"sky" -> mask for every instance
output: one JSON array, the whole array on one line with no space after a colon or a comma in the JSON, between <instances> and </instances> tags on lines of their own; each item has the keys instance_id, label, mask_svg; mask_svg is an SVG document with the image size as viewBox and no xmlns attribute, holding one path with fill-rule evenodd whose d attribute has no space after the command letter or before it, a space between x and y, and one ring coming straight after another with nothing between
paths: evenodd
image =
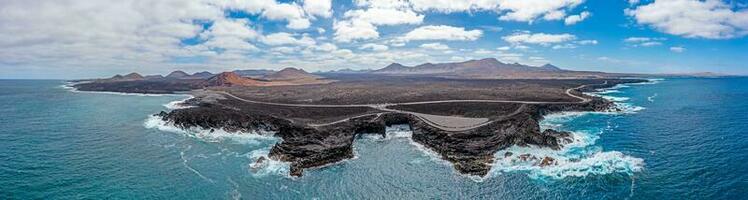
<instances>
[{"instance_id":1,"label":"sky","mask_svg":"<svg viewBox=\"0 0 748 200\"><path fill-rule=\"evenodd\" d=\"M537 66L550 63L566 69L614 72L668 73L711 72L748 75L748 0L448 0L129 0L1 0L0 5L0 79L65 79L103 77L134 72L145 74L166 74L172 70L221 72L239 69L281 69L287 67L301 68L310 72L343 69L378 69L395 62L410 66L425 63L457 62L492 57L504 62Z\"/></svg>"}]
</instances>

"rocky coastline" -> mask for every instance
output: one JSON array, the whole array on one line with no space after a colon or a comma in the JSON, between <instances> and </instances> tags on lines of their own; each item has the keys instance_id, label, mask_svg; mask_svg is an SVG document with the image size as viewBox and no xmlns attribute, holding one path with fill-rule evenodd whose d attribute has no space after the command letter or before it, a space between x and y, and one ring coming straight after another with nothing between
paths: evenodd
<instances>
[{"instance_id":1,"label":"rocky coastline","mask_svg":"<svg viewBox=\"0 0 748 200\"><path fill-rule=\"evenodd\" d=\"M531 145L556 149L571 141L570 133L553 130L540 131L539 121L547 114L570 111L615 111L614 103L601 98L587 96L591 101L578 103L556 104L529 104L514 114L473 129L462 131L446 131L432 126L412 114L393 112L374 113L327 125L315 126L266 113L258 113L248 112L214 98L207 100L198 98L188 101L193 107L156 114L164 121L183 129L198 128L209 130L222 129L231 132L249 132L260 130L272 132L282 140L273 146L267 159L290 162L290 176L302 176L304 169L324 166L354 157L353 146L354 141L360 134L375 134L386 136L385 127L390 125L407 124L411 126L412 140L439 154L441 158L450 162L459 173L474 176L482 177L488 174L496 152L514 145L525 146ZM576 93L615 86L619 83L592 86L580 89ZM543 159L542 164L547 164L553 160Z\"/></svg>"}]
</instances>

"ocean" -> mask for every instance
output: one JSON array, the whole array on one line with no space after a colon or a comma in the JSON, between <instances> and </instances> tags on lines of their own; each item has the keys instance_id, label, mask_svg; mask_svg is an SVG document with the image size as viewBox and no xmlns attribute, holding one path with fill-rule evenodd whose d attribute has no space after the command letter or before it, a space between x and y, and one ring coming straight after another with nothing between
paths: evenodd
<instances>
[{"instance_id":1,"label":"ocean","mask_svg":"<svg viewBox=\"0 0 748 200\"><path fill-rule=\"evenodd\" d=\"M260 170L250 170L249 165L260 156L266 154L277 139L264 133L254 134L210 133L198 130L185 131L174 128L149 115L174 108L174 103L189 97L184 95L139 95L75 92L63 86L64 82L57 80L0 80L0 199L746 199L748 189L748 78L680 79L672 78L645 84L626 85L594 93L617 102L624 111L617 113L563 113L551 115L541 122L542 128L554 128L573 132L574 142L558 151L525 147L513 147L496 153L497 159L489 176L481 178L460 175L445 161L440 160L436 154L411 141L407 125L388 127L388 138L368 135L357 139L354 145L356 158L322 168L307 170L302 178L288 178L288 164L273 161ZM541 168L503 155L508 151L516 155L553 156L560 165Z\"/></svg>"}]
</instances>

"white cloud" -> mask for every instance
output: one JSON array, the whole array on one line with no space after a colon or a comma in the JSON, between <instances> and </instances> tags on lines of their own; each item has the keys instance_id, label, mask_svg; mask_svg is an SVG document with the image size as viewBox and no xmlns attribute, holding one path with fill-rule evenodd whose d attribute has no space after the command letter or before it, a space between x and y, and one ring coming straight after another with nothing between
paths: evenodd
<instances>
[{"instance_id":1,"label":"white cloud","mask_svg":"<svg viewBox=\"0 0 748 200\"><path fill-rule=\"evenodd\" d=\"M371 8L364 10L354 10L348 11L343 15L347 18L356 20L360 20L368 22L374 25L390 25L413 24L421 24L424 18L424 15L418 14L413 11L409 10L388 9L378 8Z\"/></svg>"},{"instance_id":2,"label":"white cloud","mask_svg":"<svg viewBox=\"0 0 748 200\"><path fill-rule=\"evenodd\" d=\"M379 33L377 32L377 28L372 24L365 21L359 20L345 20L343 21L335 21L333 24L333 29L335 30L334 39L339 42L351 42L357 40L375 39L379 37Z\"/></svg>"},{"instance_id":3,"label":"white cloud","mask_svg":"<svg viewBox=\"0 0 748 200\"><path fill-rule=\"evenodd\" d=\"M507 11L507 13L499 18L503 20L530 22L542 16L546 19L554 20L558 19L562 19L565 14L563 14L564 9L576 7L584 1L582 0L524 0L520 1L514 0L505 0L501 2L499 9Z\"/></svg>"},{"instance_id":4,"label":"white cloud","mask_svg":"<svg viewBox=\"0 0 748 200\"><path fill-rule=\"evenodd\" d=\"M298 49L293 47L287 47L283 46L285 47L276 47L269 49L273 52L275 52L283 54L292 54L298 51Z\"/></svg>"},{"instance_id":5,"label":"white cloud","mask_svg":"<svg viewBox=\"0 0 748 200\"><path fill-rule=\"evenodd\" d=\"M581 41L577 41L576 43L582 45L594 45L598 44L598 41L596 40L579 40Z\"/></svg>"},{"instance_id":6,"label":"white cloud","mask_svg":"<svg viewBox=\"0 0 748 200\"><path fill-rule=\"evenodd\" d=\"M661 42L651 41L652 42L647 42L641 43L638 45L645 47L658 46L663 44Z\"/></svg>"},{"instance_id":7,"label":"white cloud","mask_svg":"<svg viewBox=\"0 0 748 200\"><path fill-rule=\"evenodd\" d=\"M483 49L479 49L477 50L473 53L478 54L492 54L495 52Z\"/></svg>"},{"instance_id":8,"label":"white cloud","mask_svg":"<svg viewBox=\"0 0 748 200\"><path fill-rule=\"evenodd\" d=\"M290 4L276 4L273 6L266 7L262 14L265 17L271 20L287 20L289 24L285 27L292 29L304 29L309 28L310 24L311 24L310 19L306 18L304 10L298 5L294 3Z\"/></svg>"},{"instance_id":9,"label":"white cloud","mask_svg":"<svg viewBox=\"0 0 748 200\"><path fill-rule=\"evenodd\" d=\"M625 39L624 38L624 42L631 46L636 47L645 47L658 46L664 44L661 42L666 40L666 38L659 38L639 37L630 37Z\"/></svg>"},{"instance_id":10,"label":"white cloud","mask_svg":"<svg viewBox=\"0 0 748 200\"><path fill-rule=\"evenodd\" d=\"M273 46L284 45L289 45L310 46L316 44L315 40L307 36L303 36L299 39L295 38L292 34L283 32L279 32L264 36L261 40L265 44Z\"/></svg>"},{"instance_id":11,"label":"white cloud","mask_svg":"<svg viewBox=\"0 0 748 200\"><path fill-rule=\"evenodd\" d=\"M523 43L532 44L549 45L553 43L560 43L570 41L576 39L575 35L567 34L556 34L536 33L534 34L526 32L522 32L502 37L504 41L514 44L521 44Z\"/></svg>"},{"instance_id":12,"label":"white cloud","mask_svg":"<svg viewBox=\"0 0 748 200\"><path fill-rule=\"evenodd\" d=\"M339 48L335 45L331 43L323 43L319 45L313 47L315 50L329 52L333 51L338 49Z\"/></svg>"},{"instance_id":13,"label":"white cloud","mask_svg":"<svg viewBox=\"0 0 748 200\"><path fill-rule=\"evenodd\" d=\"M538 19L553 20L559 20L564 18L566 9L567 11L583 3L583 0L492 0L462 0L458 1L454 0L409 0L413 8L418 11L433 11L446 13L474 11L492 11L500 14L499 19L509 21L531 22Z\"/></svg>"},{"instance_id":14,"label":"white cloud","mask_svg":"<svg viewBox=\"0 0 748 200\"><path fill-rule=\"evenodd\" d=\"M670 47L670 51L678 53L681 53L685 51L687 49L683 47Z\"/></svg>"},{"instance_id":15,"label":"white cloud","mask_svg":"<svg viewBox=\"0 0 748 200\"><path fill-rule=\"evenodd\" d=\"M589 17L591 15L588 11L584 11L577 15L571 15L567 17L566 17L564 21L565 25L572 25L582 21Z\"/></svg>"},{"instance_id":16,"label":"white cloud","mask_svg":"<svg viewBox=\"0 0 748 200\"><path fill-rule=\"evenodd\" d=\"M202 38L217 37L234 37L244 39L256 39L259 35L256 31L250 28L249 21L246 19L217 19L213 24L207 31L201 33L200 35Z\"/></svg>"},{"instance_id":17,"label":"white cloud","mask_svg":"<svg viewBox=\"0 0 748 200\"><path fill-rule=\"evenodd\" d=\"M389 49L388 46L379 44L372 43L368 43L363 45L358 49L368 49L374 51L385 51Z\"/></svg>"},{"instance_id":18,"label":"white cloud","mask_svg":"<svg viewBox=\"0 0 748 200\"><path fill-rule=\"evenodd\" d=\"M641 5L635 8L625 10L626 15L633 17L638 24L649 26L661 32L691 38L724 39L740 37L744 36L748 34L748 10L744 9L740 10L735 10L729 5L719 0L707 0L703 1L695 0L657 0L649 4Z\"/></svg>"},{"instance_id":19,"label":"white cloud","mask_svg":"<svg viewBox=\"0 0 748 200\"><path fill-rule=\"evenodd\" d=\"M202 44L206 47L211 48L217 48L227 50L238 50L253 51L258 50L258 48L252 44L238 38L232 37L219 37L217 38L213 38L209 40Z\"/></svg>"},{"instance_id":20,"label":"white cloud","mask_svg":"<svg viewBox=\"0 0 748 200\"><path fill-rule=\"evenodd\" d=\"M469 60L465 57L457 56L454 56L450 57L450 60L453 61L462 61Z\"/></svg>"},{"instance_id":21,"label":"white cloud","mask_svg":"<svg viewBox=\"0 0 748 200\"><path fill-rule=\"evenodd\" d=\"M552 46L552 49L572 49L577 48L577 46L573 44L558 44L560 45L556 45Z\"/></svg>"},{"instance_id":22,"label":"white cloud","mask_svg":"<svg viewBox=\"0 0 748 200\"><path fill-rule=\"evenodd\" d=\"M496 48L497 50L502 51L507 51L511 49L511 47L507 46L504 46Z\"/></svg>"},{"instance_id":23,"label":"white cloud","mask_svg":"<svg viewBox=\"0 0 748 200\"><path fill-rule=\"evenodd\" d=\"M445 50L449 49L449 46L446 45L441 43L428 43L420 45L421 48L436 50Z\"/></svg>"},{"instance_id":24,"label":"white cloud","mask_svg":"<svg viewBox=\"0 0 748 200\"><path fill-rule=\"evenodd\" d=\"M199 38L206 40L202 45L211 49L216 48L226 50L241 50L254 51L259 49L248 41L256 39L259 35L256 31L250 28L249 21L245 19L218 19L206 30L199 34Z\"/></svg>"},{"instance_id":25,"label":"white cloud","mask_svg":"<svg viewBox=\"0 0 748 200\"><path fill-rule=\"evenodd\" d=\"M459 27L455 27L443 25L430 25L428 26L422 26L415 29L407 33L399 39L406 41L415 40L452 40L473 41L479 39L484 33L480 30L465 30L465 28Z\"/></svg>"},{"instance_id":26,"label":"white cloud","mask_svg":"<svg viewBox=\"0 0 748 200\"><path fill-rule=\"evenodd\" d=\"M335 31L335 39L339 42L350 42L356 40L361 40L374 39L380 37L376 26L411 24L422 24L424 16L413 11L408 7L396 6L391 4L397 2L383 1L358 1L357 5L364 8L350 10L344 13L342 20L334 22L333 28Z\"/></svg>"},{"instance_id":27,"label":"white cloud","mask_svg":"<svg viewBox=\"0 0 748 200\"><path fill-rule=\"evenodd\" d=\"M332 5L331 0L304 0L303 5L303 9L310 15L314 15L326 18L328 18L332 16Z\"/></svg>"},{"instance_id":28,"label":"white cloud","mask_svg":"<svg viewBox=\"0 0 748 200\"><path fill-rule=\"evenodd\" d=\"M309 28L311 24L310 19L314 15L325 17L332 14L328 14L323 11L326 5L324 0L317 0L305 2L304 8L301 6L294 2L290 3L279 3L275 0L255 0L247 1L225 0L213 2L209 1L199 0L198 2L204 2L208 4L215 4L225 9L238 10L253 14L259 14L263 17L270 20L283 20L289 22L285 27L292 29L304 29Z\"/></svg>"}]
</instances>

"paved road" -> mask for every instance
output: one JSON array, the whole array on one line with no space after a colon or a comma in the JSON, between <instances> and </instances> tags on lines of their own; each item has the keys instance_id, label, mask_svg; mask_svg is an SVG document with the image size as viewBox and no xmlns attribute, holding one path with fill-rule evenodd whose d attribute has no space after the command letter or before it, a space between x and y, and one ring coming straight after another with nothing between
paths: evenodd
<instances>
[{"instance_id":1,"label":"paved road","mask_svg":"<svg viewBox=\"0 0 748 200\"><path fill-rule=\"evenodd\" d=\"M278 103L257 101L244 99L224 91L213 91L222 94L244 102L269 105L300 107L340 108L353 107L367 107L388 112L394 112L411 114L419 118L430 125L448 131L463 131L472 129L519 114L523 110L527 104L575 104L586 103L592 100L574 94L571 92L589 85L582 85L578 87L568 89L564 92L569 96L581 100L574 102L556 102L534 101L498 100L449 100L427 101L400 103L366 104L349 104L341 105L319 104L296 104ZM390 106L401 105L436 104L437 103L460 103L463 102L503 103L518 103L523 105L512 113L503 116L493 120L486 118L472 118L452 116L446 116L434 115L386 108ZM379 116L383 113L371 113L343 119L329 123L317 124L309 124L310 126L317 127L335 124L347 121L353 118L375 115Z\"/></svg>"}]
</instances>

